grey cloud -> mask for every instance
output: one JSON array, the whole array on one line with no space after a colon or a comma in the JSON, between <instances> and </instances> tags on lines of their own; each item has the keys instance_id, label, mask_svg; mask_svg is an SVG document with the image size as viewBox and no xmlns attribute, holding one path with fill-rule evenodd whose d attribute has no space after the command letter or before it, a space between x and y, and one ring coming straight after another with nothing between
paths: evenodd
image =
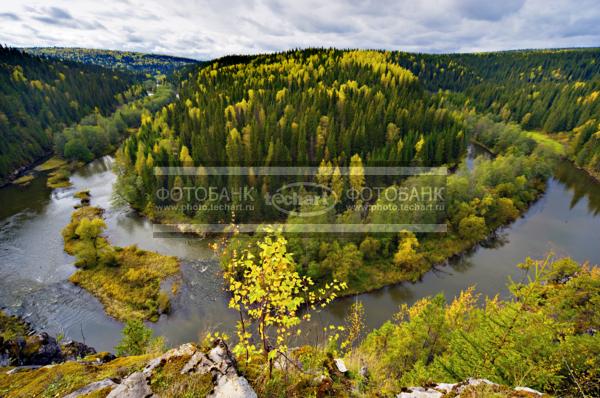
<instances>
[{"instance_id":1,"label":"grey cloud","mask_svg":"<svg viewBox=\"0 0 600 398\"><path fill-rule=\"evenodd\" d=\"M79 21L74 19L57 19L49 17L41 16L37 16L32 18L46 24L60 26L72 29L90 30L94 30L99 29L106 30L106 27L98 21L92 22Z\"/></svg>"},{"instance_id":2,"label":"grey cloud","mask_svg":"<svg viewBox=\"0 0 600 398\"><path fill-rule=\"evenodd\" d=\"M563 33L564 33L564 37L571 38L582 36L587 36L591 35L596 36L600 35L600 26L597 22L589 23L584 23L578 24L572 24L565 29Z\"/></svg>"},{"instance_id":3,"label":"grey cloud","mask_svg":"<svg viewBox=\"0 0 600 398\"><path fill-rule=\"evenodd\" d=\"M64 24L64 22L54 18L48 17L36 16L38 17L32 17L36 20L47 24L58 25L64 25L66 26L71 24Z\"/></svg>"},{"instance_id":4,"label":"grey cloud","mask_svg":"<svg viewBox=\"0 0 600 398\"><path fill-rule=\"evenodd\" d=\"M24 7L31 16L31 18L45 24L73 29L90 30L100 29L105 30L106 28L103 24L98 21L89 22L73 17L69 11L63 8L54 6L52 7L43 7L39 8L31 7Z\"/></svg>"},{"instance_id":5,"label":"grey cloud","mask_svg":"<svg viewBox=\"0 0 600 398\"><path fill-rule=\"evenodd\" d=\"M320 19L307 16L294 22L295 26L303 32L312 33L324 33L345 34L354 33L358 31L357 27L348 22L339 20Z\"/></svg>"},{"instance_id":6,"label":"grey cloud","mask_svg":"<svg viewBox=\"0 0 600 398\"><path fill-rule=\"evenodd\" d=\"M54 18L59 19L73 19L73 18L67 10L62 9L58 7L50 7L48 10L49 15Z\"/></svg>"},{"instance_id":7,"label":"grey cloud","mask_svg":"<svg viewBox=\"0 0 600 398\"><path fill-rule=\"evenodd\" d=\"M133 43L142 43L144 42L144 38L141 37L133 34L131 34L127 36L127 41Z\"/></svg>"},{"instance_id":8,"label":"grey cloud","mask_svg":"<svg viewBox=\"0 0 600 398\"><path fill-rule=\"evenodd\" d=\"M4 12L6 13L0 13L0 19L11 20L15 21L19 21L20 19L16 14L8 12Z\"/></svg>"},{"instance_id":9,"label":"grey cloud","mask_svg":"<svg viewBox=\"0 0 600 398\"><path fill-rule=\"evenodd\" d=\"M48 45L97 47L165 53L206 59L233 53L269 52L309 46L332 46L346 48L382 48L426 52L478 51L531 47L558 47L600 44L600 9L597 0L581 0L576 4L567 0L285 0L180 0L173 2L158 0L105 0L100 3L94 0L29 0L27 6L11 5L4 8L0 18L3 22L2 35L24 45L23 41L37 42L41 40L18 24L10 24L16 18L51 37L42 39Z\"/></svg>"},{"instance_id":10,"label":"grey cloud","mask_svg":"<svg viewBox=\"0 0 600 398\"><path fill-rule=\"evenodd\" d=\"M274 36L286 36L289 32L285 29L280 29L272 27L266 26L250 18L243 17L239 19L243 22L256 28L261 32L267 35Z\"/></svg>"},{"instance_id":11,"label":"grey cloud","mask_svg":"<svg viewBox=\"0 0 600 398\"><path fill-rule=\"evenodd\" d=\"M493 21L498 21L506 16L514 13L520 10L525 3L525 0L494 0L490 1L472 0L460 0L457 6L464 16L471 19Z\"/></svg>"}]
</instances>

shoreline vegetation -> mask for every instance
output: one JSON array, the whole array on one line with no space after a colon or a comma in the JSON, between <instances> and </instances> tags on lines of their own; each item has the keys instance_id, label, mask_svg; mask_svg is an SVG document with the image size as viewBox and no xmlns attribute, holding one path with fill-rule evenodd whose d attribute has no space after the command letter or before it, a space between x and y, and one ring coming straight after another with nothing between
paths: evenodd
<instances>
[{"instance_id":1,"label":"shoreline vegetation","mask_svg":"<svg viewBox=\"0 0 600 398\"><path fill-rule=\"evenodd\" d=\"M98 207L90 206L90 191L81 191L75 195L82 201L73 213L70 222L63 230L64 250L75 257L77 270L68 280L86 290L100 300L107 314L121 321L137 319L157 321L160 315L169 313L171 307L170 296L176 294L176 289L164 290L161 285L167 278L179 278L180 264L176 257L162 255L157 253L140 249L136 246L119 247L111 245L106 237L102 235L106 226L102 218L104 210Z\"/></svg>"},{"instance_id":2,"label":"shoreline vegetation","mask_svg":"<svg viewBox=\"0 0 600 398\"><path fill-rule=\"evenodd\" d=\"M70 187L72 185L69 179L71 173L85 164L79 161L73 161L69 162L55 155L52 156L44 161L40 160L26 167L19 173L19 177L6 183L6 185L11 184L22 186L28 186L33 179L37 177L39 173L47 173L46 187L53 189Z\"/></svg>"},{"instance_id":3,"label":"shoreline vegetation","mask_svg":"<svg viewBox=\"0 0 600 398\"><path fill-rule=\"evenodd\" d=\"M325 244L317 237L297 238L289 235L290 249L298 263L324 263L331 276L348 284L347 289L339 292L337 297L342 297L374 291L397 283L417 281L433 268L476 249L478 245L494 238L499 230L509 225L524 214L544 193L553 162L565 154L550 143L539 139L515 125L492 121L488 117L470 114L465 121L471 141L493 155L493 159L479 159L476 166L482 170L468 171L463 164L449 177L456 188L450 195L463 196L457 190L470 186L484 189L469 201L470 211L462 204L454 204L455 230L441 236L407 232L399 234L397 245L404 250L399 256L397 251L386 258L383 254L383 248L390 241L381 243L372 237L367 236L358 240L350 238ZM233 224L229 243L221 251L223 267L230 261L232 251L245 247L253 246L264 234L259 232L253 236L236 236ZM171 224L178 227L178 223L184 223L181 233L194 233L193 227L184 216L146 210L138 210L138 212L154 222ZM314 278L319 286L331 281L317 272L311 272L309 264L304 274ZM512 174L509 169L517 165L521 172L531 167L529 176ZM419 181L408 179L407 186L419 186ZM310 251L317 246L316 253L312 258ZM495 184L479 181L495 179ZM379 215L380 218L389 219L390 215ZM288 218L288 224L299 222ZM471 223L462 222L466 217ZM268 223L264 223L264 229L268 229ZM452 213L448 221L452 224ZM323 256L322 251L330 251ZM345 269L339 270L344 263ZM392 242L394 237L387 237Z\"/></svg>"}]
</instances>

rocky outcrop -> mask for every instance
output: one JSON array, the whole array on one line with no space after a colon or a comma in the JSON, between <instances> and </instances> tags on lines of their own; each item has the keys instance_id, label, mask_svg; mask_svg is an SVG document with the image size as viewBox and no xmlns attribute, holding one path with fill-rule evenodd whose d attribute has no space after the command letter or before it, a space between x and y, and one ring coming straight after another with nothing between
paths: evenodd
<instances>
[{"instance_id":1,"label":"rocky outcrop","mask_svg":"<svg viewBox=\"0 0 600 398\"><path fill-rule=\"evenodd\" d=\"M82 343L71 341L61 344L53 337L44 332L34 334L30 336L20 337L5 341L0 341L0 366L17 366L40 365L47 365L85 357L85 356L97 353L94 349Z\"/></svg>"},{"instance_id":2,"label":"rocky outcrop","mask_svg":"<svg viewBox=\"0 0 600 398\"><path fill-rule=\"evenodd\" d=\"M96 350L80 342L74 341L68 341L60 345L63 361L75 360L86 357L90 355L96 354ZM115 359L113 355L111 359Z\"/></svg>"},{"instance_id":3,"label":"rocky outcrop","mask_svg":"<svg viewBox=\"0 0 600 398\"><path fill-rule=\"evenodd\" d=\"M112 389L118 385L112 379L103 379L105 380L98 381L90 384L67 395L63 398L75 398L85 396L94 392L107 389Z\"/></svg>"},{"instance_id":4,"label":"rocky outcrop","mask_svg":"<svg viewBox=\"0 0 600 398\"><path fill-rule=\"evenodd\" d=\"M213 378L214 390L209 396L211 398L257 398L256 394L247 381L243 376L238 375L233 356L223 341L218 340L208 354L197 352L182 370L182 373L197 373L204 374L210 372Z\"/></svg>"},{"instance_id":5,"label":"rocky outcrop","mask_svg":"<svg viewBox=\"0 0 600 398\"><path fill-rule=\"evenodd\" d=\"M119 382L109 379L93 383L70 394L67 398L76 398L97 390L110 389L107 398L156 398L160 395L153 391L153 379L161 374L172 363L183 363L176 373L182 376L209 375L209 398L257 398L256 394L246 379L238 374L235 361L227 346L223 341L217 340L210 351L204 352L194 345L188 343L169 351L157 358L151 359L142 370L131 374Z\"/></svg>"},{"instance_id":6,"label":"rocky outcrop","mask_svg":"<svg viewBox=\"0 0 600 398\"><path fill-rule=\"evenodd\" d=\"M62 343L45 332L38 333L26 321L15 315L8 315L0 308L0 367L15 366L19 367L32 366L42 366L74 360L96 353L95 349L82 343L70 340Z\"/></svg>"},{"instance_id":7,"label":"rocky outcrop","mask_svg":"<svg viewBox=\"0 0 600 398\"><path fill-rule=\"evenodd\" d=\"M150 386L148 377L143 372L135 372L125 379L110 392L107 398L140 398L155 397Z\"/></svg>"},{"instance_id":8,"label":"rocky outcrop","mask_svg":"<svg viewBox=\"0 0 600 398\"><path fill-rule=\"evenodd\" d=\"M440 383L426 387L410 387L396 396L399 398L434 398L451 397L455 398L463 396L473 397L474 396L485 396L483 395L472 395L475 393L492 394L499 397L503 396L510 397L530 398L541 397L545 394L530 388L524 387L515 387L514 389L494 383L486 379L469 378L465 381L460 383Z\"/></svg>"}]
</instances>

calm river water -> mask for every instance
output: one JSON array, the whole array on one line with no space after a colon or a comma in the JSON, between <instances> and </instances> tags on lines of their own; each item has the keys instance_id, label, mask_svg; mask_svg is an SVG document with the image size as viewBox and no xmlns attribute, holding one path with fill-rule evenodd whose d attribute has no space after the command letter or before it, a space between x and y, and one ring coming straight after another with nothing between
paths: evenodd
<instances>
[{"instance_id":1,"label":"calm river water","mask_svg":"<svg viewBox=\"0 0 600 398\"><path fill-rule=\"evenodd\" d=\"M63 333L69 338L83 341L99 350L112 350L118 340L122 324L105 315L100 303L85 291L69 283L67 279L74 272L73 257L64 253L60 231L67 224L76 201L72 194L82 189L90 189L93 204L106 208L107 233L112 243L122 246L136 243L139 247L182 258L183 284L179 294L173 301L173 312L151 326L172 345L195 340L205 330L232 330L237 316L227 308L227 298L222 289L218 263L204 241L179 238L154 238L152 224L126 207L112 205L112 187L115 177L111 169L112 158L106 157L90 163L72 176L73 187L51 191L45 187L45 177L36 178L28 187L9 186L0 190L0 306L27 319L37 330L45 330L52 334ZM337 300L325 311L315 316L312 328L319 329L325 324L341 322L350 304L357 299L364 302L368 328L377 327L390 318L402 303L412 303L420 298L442 292L450 299L464 289L474 284L480 293L488 295L506 294L505 286L509 276L517 279L522 276L516 265L528 256L539 258L552 251L559 255L569 255L577 260L600 264L600 186L567 162L560 164L549 183L547 192L525 215L500 233L500 237L493 242L430 272L418 284L404 283L359 296Z\"/></svg>"}]
</instances>

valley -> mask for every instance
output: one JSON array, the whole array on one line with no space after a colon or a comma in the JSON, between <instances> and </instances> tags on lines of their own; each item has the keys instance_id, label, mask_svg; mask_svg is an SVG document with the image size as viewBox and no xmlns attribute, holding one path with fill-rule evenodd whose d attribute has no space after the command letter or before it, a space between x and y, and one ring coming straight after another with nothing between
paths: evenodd
<instances>
[{"instance_id":1,"label":"valley","mask_svg":"<svg viewBox=\"0 0 600 398\"><path fill-rule=\"evenodd\" d=\"M599 49L538 50L473 54L414 54L395 51L312 49L220 58L196 64L181 58L135 56L124 66L119 55L75 49L27 51L49 57L39 58L2 47L4 57L3 104L58 106L56 115L47 119L29 112L27 116L46 129L42 136L13 105L0 107L1 175L8 181L16 170L36 165L0 191L0 308L27 321L34 330L82 342L98 351L118 351L118 361L137 367L164 354L160 367L150 369L146 387L171 397L178 391L219 391L219 383L207 384L206 372L197 375L197 385L170 373L171 368L207 355L212 364L236 360L235 373L260 396L282 396L291 389L299 396L324 389L334 396L398 395L408 386L486 378L511 388L526 384L549 394L572 396L582 388L594 395L599 367L591 358L598 349L597 316L600 210L598 119ZM92 74L94 84L104 85L102 106L63 115L67 94L50 101L62 84L55 69ZM70 387L46 369L23 369L20 387L39 377L52 377L62 394L96 381L104 372L119 381L106 390L119 392L136 372L116 377L110 359ZM11 390L15 375L0 376L0 395ZM3 352L10 368L15 338L12 330ZM83 100L95 101L83 82L72 79ZM68 360L60 367L75 379L83 372ZM33 96L33 103L18 92L21 86L49 95ZM29 79L35 69L46 70L47 84ZM213 188L222 195L197 197L197 188ZM20 134L36 143L28 146L18 140ZM19 61L31 64L24 75ZM256 195L239 195L244 188Z\"/></svg>"}]
</instances>

